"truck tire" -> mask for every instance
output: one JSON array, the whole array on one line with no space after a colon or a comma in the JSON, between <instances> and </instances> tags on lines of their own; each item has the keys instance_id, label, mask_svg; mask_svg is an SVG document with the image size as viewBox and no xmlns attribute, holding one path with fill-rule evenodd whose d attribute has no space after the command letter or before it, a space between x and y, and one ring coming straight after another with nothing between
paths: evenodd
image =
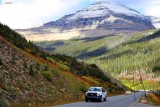
<instances>
[{"instance_id":1,"label":"truck tire","mask_svg":"<svg viewBox=\"0 0 160 107\"><path fill-rule=\"evenodd\" d=\"M102 95L101 98L97 101L101 102L103 98L102 99Z\"/></svg>"},{"instance_id":2,"label":"truck tire","mask_svg":"<svg viewBox=\"0 0 160 107\"><path fill-rule=\"evenodd\" d=\"M105 95L104 101L106 101L106 97Z\"/></svg>"},{"instance_id":3,"label":"truck tire","mask_svg":"<svg viewBox=\"0 0 160 107\"><path fill-rule=\"evenodd\" d=\"M89 99L85 98L85 101L88 102L88 100Z\"/></svg>"}]
</instances>

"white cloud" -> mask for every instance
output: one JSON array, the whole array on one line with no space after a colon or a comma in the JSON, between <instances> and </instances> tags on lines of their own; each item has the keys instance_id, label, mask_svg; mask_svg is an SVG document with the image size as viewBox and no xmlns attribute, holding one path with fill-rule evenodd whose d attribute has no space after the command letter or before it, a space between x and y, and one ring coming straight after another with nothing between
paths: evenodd
<instances>
[{"instance_id":1,"label":"white cloud","mask_svg":"<svg viewBox=\"0 0 160 107\"><path fill-rule=\"evenodd\" d=\"M160 18L160 11L159 13L160 7L160 0L144 0L145 5L144 8L144 12L145 14L155 16Z\"/></svg>"},{"instance_id":2,"label":"white cloud","mask_svg":"<svg viewBox=\"0 0 160 107\"><path fill-rule=\"evenodd\" d=\"M78 10L96 1L101 1L99 0L3 0L2 3L4 4L0 5L0 22L1 22L8 25L12 28L14 29L21 28L27 28L32 27L36 25L40 25L47 22L55 20L67 14L69 14ZM159 11L160 9L160 0L135 0L131 2L131 0L106 0L112 2L117 2L125 5L137 10L142 11L143 9L144 14L160 17ZM6 4L3 2L13 2L10 4Z\"/></svg>"},{"instance_id":3,"label":"white cloud","mask_svg":"<svg viewBox=\"0 0 160 107\"><path fill-rule=\"evenodd\" d=\"M12 1L10 0L5 0L1 6L0 4L0 22L1 22L10 26L10 27L15 29L20 28L25 28L32 27L32 26L41 24L50 20L53 20L62 16L69 11L74 11L70 9L72 8L73 10L74 8L78 7L78 5L82 3L82 0L44 0L30 0L30 2L26 3L25 3L19 0L12 0L13 3L11 4L5 4L6 1Z\"/></svg>"}]
</instances>

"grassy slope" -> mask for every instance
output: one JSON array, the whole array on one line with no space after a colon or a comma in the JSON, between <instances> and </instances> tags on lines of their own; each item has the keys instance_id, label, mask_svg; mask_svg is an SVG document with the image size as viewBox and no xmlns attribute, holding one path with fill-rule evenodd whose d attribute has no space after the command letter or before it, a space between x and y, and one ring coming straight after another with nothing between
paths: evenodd
<instances>
[{"instance_id":1,"label":"grassy slope","mask_svg":"<svg viewBox=\"0 0 160 107\"><path fill-rule=\"evenodd\" d=\"M54 44L58 44L58 41L54 42L38 44L39 46L43 46L44 48L49 47L50 49L53 48L57 48L53 51L59 53L68 55L76 57L81 60L83 60L88 63L94 63L98 65L98 66L112 75L115 75L122 79L122 76L117 75L122 74L130 76L131 77L126 79L128 80L122 80L122 83L123 82L129 86L133 87L132 84L131 75L134 71L136 76L137 74L138 76L138 70L141 70L141 72L145 72L144 79L146 79L148 75L149 77L148 81L144 82L146 86L149 86L151 78L157 78L155 83L154 81L152 86L148 87L148 90L150 87L154 87L159 88L156 86L160 85L158 78L160 73L159 74L160 58L160 31L156 30L149 30L151 31L147 31L139 33L138 33L132 36L113 36L101 38L98 38L94 40L92 39L72 40L65 41L61 41L61 45L58 47ZM136 88L140 88L141 87L137 83ZM128 81L127 83L125 82Z\"/></svg>"},{"instance_id":2,"label":"grassy slope","mask_svg":"<svg viewBox=\"0 0 160 107\"><path fill-rule=\"evenodd\" d=\"M44 42L36 43L39 47L40 46L44 48L47 48L49 50L54 50L54 52L57 52L63 54L80 58L80 59L85 57L86 58L87 56L85 55L84 57L83 55L88 53L91 52L95 51L96 53L96 50L101 49L105 49L104 53L108 51L107 50L116 46L123 42L128 37L126 36L110 36L108 37L102 37L91 39L93 38L83 39L76 39L65 41L61 40L63 41L48 42ZM97 53L97 55L100 54L102 53ZM89 58L90 55L88 55ZM116 39L116 43L115 41Z\"/></svg>"},{"instance_id":3,"label":"grassy slope","mask_svg":"<svg viewBox=\"0 0 160 107\"><path fill-rule=\"evenodd\" d=\"M0 55L0 106L11 106L11 104L18 104L32 102L54 102L59 101L62 103L66 101L72 101L76 96L76 80L77 82L79 97L84 96L84 92L88 87L93 86L102 86L107 89L108 88L112 89L108 92L111 94L116 94L116 92L124 91L115 81L114 79L104 74L96 65L92 65L80 63L75 59L67 56L59 55L51 55L44 52L40 50L30 42L28 42L18 34L10 29L6 26L0 24L0 48L1 46ZM75 74L76 71L76 76Z\"/></svg>"}]
</instances>

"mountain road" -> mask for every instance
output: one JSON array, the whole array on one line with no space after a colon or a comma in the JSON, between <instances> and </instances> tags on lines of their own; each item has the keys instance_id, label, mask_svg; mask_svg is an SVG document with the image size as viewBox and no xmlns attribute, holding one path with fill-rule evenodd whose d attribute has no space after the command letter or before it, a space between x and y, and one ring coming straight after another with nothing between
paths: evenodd
<instances>
[{"instance_id":1,"label":"mountain road","mask_svg":"<svg viewBox=\"0 0 160 107\"><path fill-rule=\"evenodd\" d=\"M108 97L106 103L105 101L99 102L95 102L91 101L87 102L80 102L68 104L57 106L53 106L56 107L136 107L136 102L140 97L144 95L142 92L139 92L135 93L135 98L133 93L130 95L123 95Z\"/></svg>"}]
</instances>

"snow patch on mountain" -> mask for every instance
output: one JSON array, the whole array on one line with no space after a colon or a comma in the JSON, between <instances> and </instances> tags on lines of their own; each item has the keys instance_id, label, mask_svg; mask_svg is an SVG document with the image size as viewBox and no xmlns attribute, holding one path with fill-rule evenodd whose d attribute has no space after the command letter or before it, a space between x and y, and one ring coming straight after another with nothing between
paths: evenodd
<instances>
[{"instance_id":1,"label":"snow patch on mountain","mask_svg":"<svg viewBox=\"0 0 160 107\"><path fill-rule=\"evenodd\" d=\"M106 16L113 13L117 13L126 14L130 16L137 16L141 17L141 14L135 10L127 7L123 5L115 3L111 3L106 1L100 1L102 2L97 2L91 5L90 6L83 9L79 11L78 11L70 17L69 16L68 20L72 20L80 18L92 18Z\"/></svg>"},{"instance_id":2,"label":"snow patch on mountain","mask_svg":"<svg viewBox=\"0 0 160 107\"><path fill-rule=\"evenodd\" d=\"M120 20L124 20L124 19L112 16L111 16L105 20L103 21L107 21L112 23L117 20L119 19Z\"/></svg>"},{"instance_id":3,"label":"snow patch on mountain","mask_svg":"<svg viewBox=\"0 0 160 107\"><path fill-rule=\"evenodd\" d=\"M30 40L39 38L40 40L67 39L78 37L78 38L85 37L97 37L107 35L112 35L120 33L121 34L126 34L138 32L156 28L160 26L160 22L158 19L154 18L150 18L146 16L141 14L135 10L121 4L114 3L110 3L106 1L100 1L102 2L97 2L72 14L66 15L59 19L58 20L49 22L44 24L43 26L31 29L28 30L26 36L31 39ZM21 31L26 33L26 31Z\"/></svg>"},{"instance_id":4,"label":"snow patch on mountain","mask_svg":"<svg viewBox=\"0 0 160 107\"><path fill-rule=\"evenodd\" d=\"M113 23L114 22L117 20L120 20L126 22L133 23L131 21L123 19L123 18L116 17L111 15L111 16L107 18L100 22L102 23L99 24L103 24L107 22Z\"/></svg>"}]
</instances>

